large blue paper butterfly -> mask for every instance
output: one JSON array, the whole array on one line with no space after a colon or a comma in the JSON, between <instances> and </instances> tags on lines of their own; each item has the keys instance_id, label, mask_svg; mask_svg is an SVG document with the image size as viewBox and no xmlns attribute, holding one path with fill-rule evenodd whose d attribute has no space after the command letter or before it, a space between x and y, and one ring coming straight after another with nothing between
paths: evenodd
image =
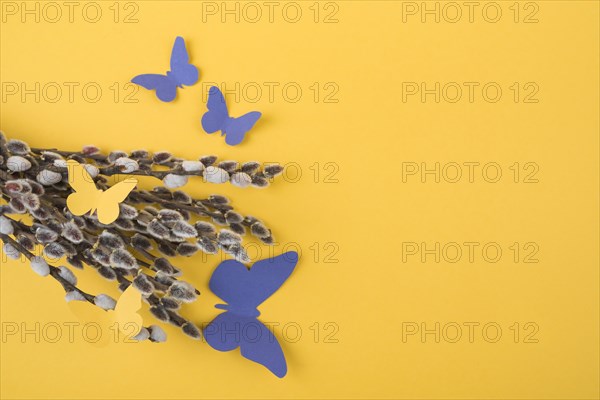
<instances>
[{"instance_id":1,"label":"large blue paper butterfly","mask_svg":"<svg viewBox=\"0 0 600 400\"><path fill-rule=\"evenodd\" d=\"M287 366L283 352L280 345L271 331L256 318L261 314L256 308L275 292L287 279L293 271L298 261L298 254L294 252L288 252L276 257L262 260L255 263L250 270L243 264L234 260L227 260L223 262L215 269L209 283L211 291L228 304L215 304L215 308L227 310L215 318L204 330L204 336L209 345L218 351L230 351L240 347L242 356L266 367L274 374L281 378L287 374Z\"/></svg>"},{"instance_id":2,"label":"large blue paper butterfly","mask_svg":"<svg viewBox=\"0 0 600 400\"><path fill-rule=\"evenodd\" d=\"M219 131L224 135L226 143L233 146L238 144L244 139L245 135L255 124L261 116L261 112L250 112L237 118L230 117L223 94L218 87L212 86L209 91L207 106L208 110L203 116L201 122L205 131L210 134Z\"/></svg>"},{"instance_id":3,"label":"large blue paper butterfly","mask_svg":"<svg viewBox=\"0 0 600 400\"><path fill-rule=\"evenodd\" d=\"M150 90L156 90L156 95L162 102L169 102L175 99L178 86L181 89L183 85L190 86L197 82L199 77L199 71L195 66L189 63L189 58L183 37L177 37L173 46L170 63L171 70L164 75L158 74L143 74L135 77L130 81Z\"/></svg>"}]
</instances>

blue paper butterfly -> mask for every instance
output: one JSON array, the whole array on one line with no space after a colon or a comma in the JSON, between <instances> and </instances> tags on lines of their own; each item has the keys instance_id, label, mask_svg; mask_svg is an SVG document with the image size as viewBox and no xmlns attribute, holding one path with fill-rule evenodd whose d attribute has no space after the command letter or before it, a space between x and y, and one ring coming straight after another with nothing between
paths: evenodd
<instances>
[{"instance_id":1,"label":"blue paper butterfly","mask_svg":"<svg viewBox=\"0 0 600 400\"><path fill-rule=\"evenodd\" d=\"M234 260L227 260L223 262L215 269L209 283L210 290L228 304L218 304L214 307L227 310L215 318L204 330L204 336L209 345L218 351L230 351L240 347L242 356L266 367L274 374L281 378L287 374L287 367L284 355L280 345L271 331L256 318L261 314L256 308L275 292L287 279L293 271L298 261L298 254L294 252L288 252L276 257L255 262L250 270L243 264Z\"/></svg>"},{"instance_id":2,"label":"blue paper butterfly","mask_svg":"<svg viewBox=\"0 0 600 400\"><path fill-rule=\"evenodd\" d=\"M261 112L250 112L237 118L230 117L223 94L218 87L212 86L209 91L209 95L207 105L208 110L203 116L201 122L205 131L210 134L219 131L224 135L226 143L233 146L239 144L244 139L245 135L255 124L261 116Z\"/></svg>"},{"instance_id":3,"label":"blue paper butterfly","mask_svg":"<svg viewBox=\"0 0 600 400\"><path fill-rule=\"evenodd\" d=\"M156 95L162 102L169 102L175 99L178 86L181 89L183 85L190 86L197 82L199 77L199 71L195 66L189 63L189 58L183 37L177 37L173 46L170 63L171 70L164 75L158 74L143 74L135 77L130 81L150 90L156 90Z\"/></svg>"}]
</instances>

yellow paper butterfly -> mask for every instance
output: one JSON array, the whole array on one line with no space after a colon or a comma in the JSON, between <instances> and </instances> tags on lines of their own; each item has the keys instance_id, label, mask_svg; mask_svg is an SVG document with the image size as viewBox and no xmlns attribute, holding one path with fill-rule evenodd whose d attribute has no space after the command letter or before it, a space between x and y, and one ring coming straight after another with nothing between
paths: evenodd
<instances>
[{"instance_id":1,"label":"yellow paper butterfly","mask_svg":"<svg viewBox=\"0 0 600 400\"><path fill-rule=\"evenodd\" d=\"M129 194L135 187L138 181L133 178L129 178L116 184L107 190L103 191L97 188L93 180L85 168L75 160L67 160L69 183L74 191L67 199L67 205L70 212L75 215L80 216L89 212L92 214L97 211L99 221L103 224L109 224L115 221L119 216L120 212L119 205Z\"/></svg>"},{"instance_id":2,"label":"yellow paper butterfly","mask_svg":"<svg viewBox=\"0 0 600 400\"><path fill-rule=\"evenodd\" d=\"M126 343L136 342L132 338L142 330L143 324L143 320L138 312L142 306L140 293L131 284L122 294L118 300L114 310L105 311L100 308L85 301L70 301L68 304L70 309L79 320L83 338L86 342L102 348L111 342Z\"/></svg>"}]
</instances>

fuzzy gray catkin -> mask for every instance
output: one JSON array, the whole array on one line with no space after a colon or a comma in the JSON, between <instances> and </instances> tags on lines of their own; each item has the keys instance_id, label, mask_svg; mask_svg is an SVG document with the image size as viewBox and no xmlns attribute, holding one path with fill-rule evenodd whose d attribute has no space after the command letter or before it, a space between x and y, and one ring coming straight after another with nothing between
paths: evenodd
<instances>
[{"instance_id":1,"label":"fuzzy gray catkin","mask_svg":"<svg viewBox=\"0 0 600 400\"><path fill-rule=\"evenodd\" d=\"M259 220L236 211L225 196L214 194L202 199L195 199L180 188L190 182L223 184L228 183L241 188L269 186L273 178L283 172L283 167L273 164L265 166L255 161L240 163L233 160L219 161L215 155L202 156L196 160L182 160L165 151L152 154L145 150L136 150L129 153L119 150L103 155L98 147L89 145L77 152L33 148L23 141L8 138L0 131L0 237L5 255L13 259L28 258L32 271L40 276L50 276L64 287L66 301L87 301L105 310L115 309L116 300L105 294L91 295L80 289L71 268L81 269L88 265L103 278L113 282L122 291L132 284L144 297L153 315L159 320L177 326L187 335L198 340L200 336L199 328L179 314L182 304L194 302L200 293L189 283L181 279L182 272L168 260L177 256L192 256L198 252L215 254L221 251L242 262L250 262L243 245L243 238L250 234L265 244L273 243L271 231ZM110 225L102 225L95 215L74 216L66 208L66 199L71 193L66 165L69 158L82 164L100 190L108 189L108 178L116 174L153 177L163 184L151 190L137 188L119 205L120 217ZM166 341L166 333L157 324L143 328L137 339L158 342ZM51 265L65 258L67 263L58 267ZM32 220L20 218L16 214L28 214Z\"/></svg>"}]
</instances>

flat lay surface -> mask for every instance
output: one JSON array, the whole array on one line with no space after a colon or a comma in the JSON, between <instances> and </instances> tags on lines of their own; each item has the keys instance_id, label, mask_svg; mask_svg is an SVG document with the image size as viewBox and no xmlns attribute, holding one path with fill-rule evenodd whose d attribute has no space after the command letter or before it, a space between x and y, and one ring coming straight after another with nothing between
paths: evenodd
<instances>
[{"instance_id":1,"label":"flat lay surface","mask_svg":"<svg viewBox=\"0 0 600 400\"><path fill-rule=\"evenodd\" d=\"M159 323L169 337L165 343L112 343L104 347L89 345L82 328L67 305L59 283L35 275L24 260L14 261L1 252L0 283L0 398L21 399L379 398L592 399L599 397L599 361L599 3L594 1L478 2L472 8L462 3L384 1L214 2L158 1L53 3L0 1L0 129L10 138L20 139L35 147L77 151L92 143L104 151L166 150L189 161L213 153L223 160L277 162L285 169L266 189L203 182L201 177L190 178L184 191L200 199L215 193L227 196L238 211L261 218L272 230L276 242L272 247L253 240L247 250L252 262L296 251L300 260L283 286L259 307L261 321L272 329L287 359L287 374L282 380L234 351L217 352L204 340L192 340L175 327ZM175 261L201 293L195 303L183 305L187 318L203 328L223 311L213 306L225 303L208 288L215 267L230 256L197 254ZM184 37L189 61L199 69L198 83L177 88L174 101L161 102L154 93L129 82L139 74L167 74L175 37ZM262 114L238 145L232 147L220 133L206 134L202 122L211 86L221 89L231 118L258 111ZM89 269L75 272L83 288L118 297L117 287ZM149 190L161 181L141 176L138 185ZM145 304L140 314L145 322L153 319Z\"/></svg>"}]
</instances>

